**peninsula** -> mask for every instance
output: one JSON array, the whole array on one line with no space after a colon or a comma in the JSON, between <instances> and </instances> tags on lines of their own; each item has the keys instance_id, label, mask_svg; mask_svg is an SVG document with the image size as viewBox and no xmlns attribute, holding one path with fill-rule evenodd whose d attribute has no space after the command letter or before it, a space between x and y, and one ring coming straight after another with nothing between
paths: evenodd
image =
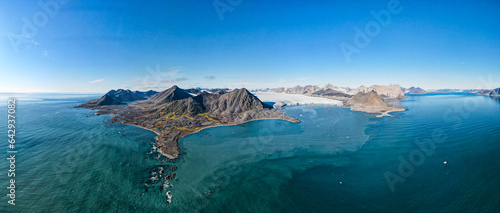
<instances>
[{"instance_id":1,"label":"peninsula","mask_svg":"<svg viewBox=\"0 0 500 213\"><path fill-rule=\"evenodd\" d=\"M86 103L75 107L99 110L96 114L109 114L114 116L110 121L138 126L152 131L159 135L156 138L158 152L170 159L177 159L179 152L178 139L184 136L201 130L205 128L224 125L234 125L254 120L265 119L280 119L295 123L301 122L298 119L288 116L283 113L264 103L244 88L231 91L221 90L212 93L204 91L194 96L176 86L174 86L160 93L149 92L148 94L154 94L146 99L146 94L123 90L117 95L115 89L109 92L100 98L91 100ZM123 100L127 102L133 101L127 104Z\"/></svg>"}]
</instances>

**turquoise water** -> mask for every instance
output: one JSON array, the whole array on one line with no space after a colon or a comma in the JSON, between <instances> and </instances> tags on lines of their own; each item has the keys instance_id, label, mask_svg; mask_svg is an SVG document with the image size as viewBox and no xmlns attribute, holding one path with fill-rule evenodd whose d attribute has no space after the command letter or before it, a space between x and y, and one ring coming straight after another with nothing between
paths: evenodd
<instances>
[{"instance_id":1,"label":"turquoise water","mask_svg":"<svg viewBox=\"0 0 500 213\"><path fill-rule=\"evenodd\" d=\"M156 135L140 128L108 122L110 116L94 116L91 110L71 108L90 98L77 96L27 97L19 100L18 115L17 195L15 208L8 205L6 196L1 197L0 212L166 212L360 212L457 212L461 211L496 212L500 209L500 158L500 102L488 97L462 94L409 96L401 103L408 111L395 113L395 117L376 118L375 116L338 107L316 106L299 106L286 108L285 113L300 119L302 123L294 124L279 120L261 120L234 126L210 128L181 139L182 156L173 163L148 153ZM164 192L153 186L145 193L144 181L155 167L174 164L179 168L171 186L172 203L168 204ZM392 190L386 179L387 174L398 176L402 181L394 183ZM6 195L7 176L1 174L0 179ZM0 170L7 172L9 163L5 160L0 163ZM0 128L6 129L6 117L0 115ZM6 158L7 142L0 146L0 152ZM407 161L412 169L397 170ZM6 105L0 105L0 109L6 112Z\"/></svg>"}]
</instances>

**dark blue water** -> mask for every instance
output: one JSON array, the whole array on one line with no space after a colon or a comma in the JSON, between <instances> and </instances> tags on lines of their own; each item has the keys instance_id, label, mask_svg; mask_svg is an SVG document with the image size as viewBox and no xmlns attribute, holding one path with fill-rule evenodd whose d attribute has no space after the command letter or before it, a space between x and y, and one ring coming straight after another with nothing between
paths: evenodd
<instances>
[{"instance_id":1,"label":"dark blue water","mask_svg":"<svg viewBox=\"0 0 500 213\"><path fill-rule=\"evenodd\" d=\"M90 97L63 96L26 98L18 100L18 128L17 195L15 208L7 205L7 196L2 196L0 207L2 212L162 212L166 211L181 212L362 212L468 212L498 212L500 208L500 158L500 102L485 96L457 94L409 96L401 103L408 111L395 113L395 117L376 118L375 116L338 107L316 106L302 106L286 108L285 113L300 119L302 123L294 124L278 120L261 120L234 126L210 128L181 139L182 157L174 162L163 162L154 155L147 155L156 136L147 130L108 122L110 116L94 116L91 110L71 108ZM175 163L180 168L170 190L173 196L171 204L167 204L164 192L153 188L144 194L144 180L153 167ZM4 160L0 162L2 193L6 195L8 162ZM0 115L0 128L6 129L6 117ZM0 146L1 155L6 157L7 142ZM6 105L0 105L0 110L6 115Z\"/></svg>"}]
</instances>

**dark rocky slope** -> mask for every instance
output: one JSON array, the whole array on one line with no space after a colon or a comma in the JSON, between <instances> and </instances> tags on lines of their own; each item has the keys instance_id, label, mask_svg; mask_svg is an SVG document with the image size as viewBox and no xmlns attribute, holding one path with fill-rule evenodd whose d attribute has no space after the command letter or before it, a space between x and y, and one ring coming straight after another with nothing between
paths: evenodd
<instances>
[{"instance_id":1,"label":"dark rocky slope","mask_svg":"<svg viewBox=\"0 0 500 213\"><path fill-rule=\"evenodd\" d=\"M161 92L154 95L146 101L148 102L146 103L153 104L160 104L167 103L172 101L179 100L186 98L192 97L192 96L183 90L176 86L174 86L162 92Z\"/></svg>"}]
</instances>

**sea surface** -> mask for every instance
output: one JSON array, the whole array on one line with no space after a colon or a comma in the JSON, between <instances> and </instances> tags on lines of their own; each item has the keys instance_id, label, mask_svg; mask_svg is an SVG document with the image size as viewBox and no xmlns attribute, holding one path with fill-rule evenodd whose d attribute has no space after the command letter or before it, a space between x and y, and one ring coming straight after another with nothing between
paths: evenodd
<instances>
[{"instance_id":1,"label":"sea surface","mask_svg":"<svg viewBox=\"0 0 500 213\"><path fill-rule=\"evenodd\" d=\"M0 212L441 212L500 212L500 101L485 96L456 94L412 95L398 103L408 111L392 113L394 117L377 118L372 114L351 111L346 108L316 105L287 107L284 112L303 121L296 124L280 120L258 120L239 125L210 128L180 139L181 155L178 160L168 161L148 153L154 143L155 134L147 130L122 124L111 123L108 115L95 116L93 110L72 108L97 95L2 94L0 98L0 128L5 142L0 143L0 194ZM7 204L8 168L7 115L6 96L18 96L16 112L16 206ZM172 194L172 202L168 205L165 191L156 186L145 192L145 181L153 169L165 165L177 165L176 176L167 190Z\"/></svg>"}]
</instances>

